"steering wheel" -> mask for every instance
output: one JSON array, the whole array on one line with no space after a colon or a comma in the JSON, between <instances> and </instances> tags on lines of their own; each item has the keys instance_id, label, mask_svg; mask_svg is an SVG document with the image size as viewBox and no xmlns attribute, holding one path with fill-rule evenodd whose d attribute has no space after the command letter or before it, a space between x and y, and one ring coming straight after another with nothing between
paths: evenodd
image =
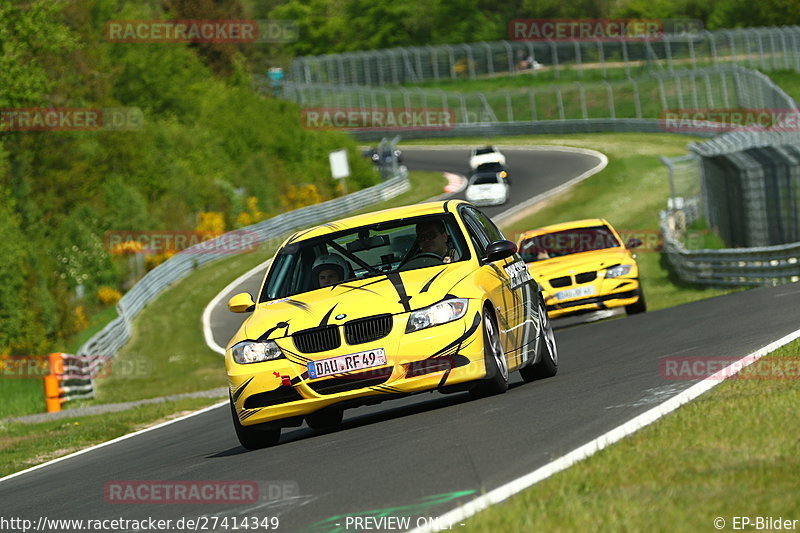
<instances>
[{"instance_id":1,"label":"steering wheel","mask_svg":"<svg viewBox=\"0 0 800 533\"><path fill-rule=\"evenodd\" d=\"M407 262L402 265L402 269L413 268L417 268L429 266L433 266L443 264L443 258L437 254L432 252L421 252L411 257Z\"/></svg>"}]
</instances>

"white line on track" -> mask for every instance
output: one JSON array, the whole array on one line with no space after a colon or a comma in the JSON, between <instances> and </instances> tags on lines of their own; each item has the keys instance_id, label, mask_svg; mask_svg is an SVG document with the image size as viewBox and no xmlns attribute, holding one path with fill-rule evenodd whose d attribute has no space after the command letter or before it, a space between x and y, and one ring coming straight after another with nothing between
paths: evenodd
<instances>
[{"instance_id":1,"label":"white line on track","mask_svg":"<svg viewBox=\"0 0 800 533\"><path fill-rule=\"evenodd\" d=\"M210 325L210 315L213 310L223 298L231 292L246 279L250 277L260 270L264 269L272 259L268 259L235 279L230 283L208 303L203 312L202 317L202 324L204 337L205 341L209 348L218 353L224 355L225 349L215 341Z\"/></svg>"},{"instance_id":2,"label":"white line on track","mask_svg":"<svg viewBox=\"0 0 800 533\"><path fill-rule=\"evenodd\" d=\"M491 506L501 502L543 480L564 470L629 435L650 424L711 389L731 375L752 364L771 352L795 340L800 338L800 328L787 335L755 351L671 398L587 443L539 468L525 475L503 485L435 519L428 521L431 525L415 528L409 533L425 533L442 530L437 525L459 524L466 519Z\"/></svg>"},{"instance_id":3,"label":"white line on track","mask_svg":"<svg viewBox=\"0 0 800 533\"><path fill-rule=\"evenodd\" d=\"M92 451L103 447L108 446L144 433L156 430L161 428L198 415L228 404L228 400L215 404L175 419L171 420L131 433L116 438L78 451L9 475L0 479L0 483L22 475L60 462Z\"/></svg>"}]
</instances>

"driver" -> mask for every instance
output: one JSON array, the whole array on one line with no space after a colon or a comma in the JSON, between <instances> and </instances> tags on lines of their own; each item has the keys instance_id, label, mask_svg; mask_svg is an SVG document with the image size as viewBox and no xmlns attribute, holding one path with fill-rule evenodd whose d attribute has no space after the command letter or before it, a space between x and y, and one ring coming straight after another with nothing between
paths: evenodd
<instances>
[{"instance_id":1,"label":"driver","mask_svg":"<svg viewBox=\"0 0 800 533\"><path fill-rule=\"evenodd\" d=\"M328 287L344 280L348 265L344 259L338 255L334 254L326 254L317 258L312 265L312 278L317 284L318 288Z\"/></svg>"},{"instance_id":2,"label":"driver","mask_svg":"<svg viewBox=\"0 0 800 533\"><path fill-rule=\"evenodd\" d=\"M441 258L443 263L450 263L454 260L455 251L450 245L449 235L446 230L445 223L441 220L431 220L417 224L416 231L417 242L421 253L431 253L435 254Z\"/></svg>"}]
</instances>

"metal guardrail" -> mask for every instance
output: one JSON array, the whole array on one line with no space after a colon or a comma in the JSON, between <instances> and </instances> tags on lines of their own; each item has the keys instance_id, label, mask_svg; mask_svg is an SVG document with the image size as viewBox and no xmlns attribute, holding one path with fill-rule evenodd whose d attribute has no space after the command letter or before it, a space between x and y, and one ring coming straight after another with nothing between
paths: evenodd
<instances>
[{"instance_id":1,"label":"metal guardrail","mask_svg":"<svg viewBox=\"0 0 800 533\"><path fill-rule=\"evenodd\" d=\"M660 225L663 237L663 250L676 273L685 281L700 284L738 286L773 285L800 281L800 242L776 246L712 250L687 250L681 240L681 223L676 220L675 212L664 211L660 212Z\"/></svg>"},{"instance_id":2,"label":"metal guardrail","mask_svg":"<svg viewBox=\"0 0 800 533\"><path fill-rule=\"evenodd\" d=\"M83 356L101 354L105 357L112 357L130 339L133 320L146 305L172 284L185 277L199 266L230 254L199 252L200 248L213 249L214 240L224 239L226 234L217 238L189 248L170 258L149 272L124 295L116 306L118 316L79 348L78 355ZM331 200L278 215L264 221L236 230L238 232L247 232L255 237L258 243L273 241L277 244L283 241L281 236L295 230L325 222L366 206L398 196L410 188L407 171L401 166L400 174L380 184Z\"/></svg>"},{"instance_id":3,"label":"metal guardrail","mask_svg":"<svg viewBox=\"0 0 800 533\"><path fill-rule=\"evenodd\" d=\"M800 71L800 25L772 28L756 28L693 32L686 34L666 34L660 39L633 41L576 40L527 42L517 41L501 41L417 47L403 47L380 50L303 57L294 60L289 70L290 79L296 83L340 85L387 86L428 81L471 79L512 74L532 76L551 74L557 79L567 68L581 78L586 72L599 71L605 78L610 69L622 69L627 77L641 72L668 71L684 68L694 69L731 63L762 70L782 69ZM529 58L540 64L541 68L524 68Z\"/></svg>"},{"instance_id":4,"label":"metal guardrail","mask_svg":"<svg viewBox=\"0 0 800 533\"><path fill-rule=\"evenodd\" d=\"M53 353L48 356L49 374L44 377L44 386L45 400L47 412L56 412L61 410L61 405L68 401L78 399L89 399L94 397L94 380L102 370L108 361L108 357L98 356L79 356L63 353Z\"/></svg>"}]
</instances>

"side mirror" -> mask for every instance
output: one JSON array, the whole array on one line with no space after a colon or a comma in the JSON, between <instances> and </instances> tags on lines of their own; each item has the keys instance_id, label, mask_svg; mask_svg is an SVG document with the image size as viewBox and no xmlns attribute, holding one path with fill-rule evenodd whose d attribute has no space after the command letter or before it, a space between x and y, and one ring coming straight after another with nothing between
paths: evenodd
<instances>
[{"instance_id":1,"label":"side mirror","mask_svg":"<svg viewBox=\"0 0 800 533\"><path fill-rule=\"evenodd\" d=\"M251 294L247 293L240 293L235 295L229 300L227 305L230 312L241 313L250 312L255 309L255 303Z\"/></svg>"},{"instance_id":2,"label":"side mirror","mask_svg":"<svg viewBox=\"0 0 800 533\"><path fill-rule=\"evenodd\" d=\"M642 240L637 238L632 238L628 240L626 244L626 248L631 249L636 248L642 245Z\"/></svg>"},{"instance_id":3,"label":"side mirror","mask_svg":"<svg viewBox=\"0 0 800 533\"><path fill-rule=\"evenodd\" d=\"M485 262L493 262L510 257L517 252L517 247L515 243L505 240L499 240L491 243L487 248L486 253Z\"/></svg>"}]
</instances>

